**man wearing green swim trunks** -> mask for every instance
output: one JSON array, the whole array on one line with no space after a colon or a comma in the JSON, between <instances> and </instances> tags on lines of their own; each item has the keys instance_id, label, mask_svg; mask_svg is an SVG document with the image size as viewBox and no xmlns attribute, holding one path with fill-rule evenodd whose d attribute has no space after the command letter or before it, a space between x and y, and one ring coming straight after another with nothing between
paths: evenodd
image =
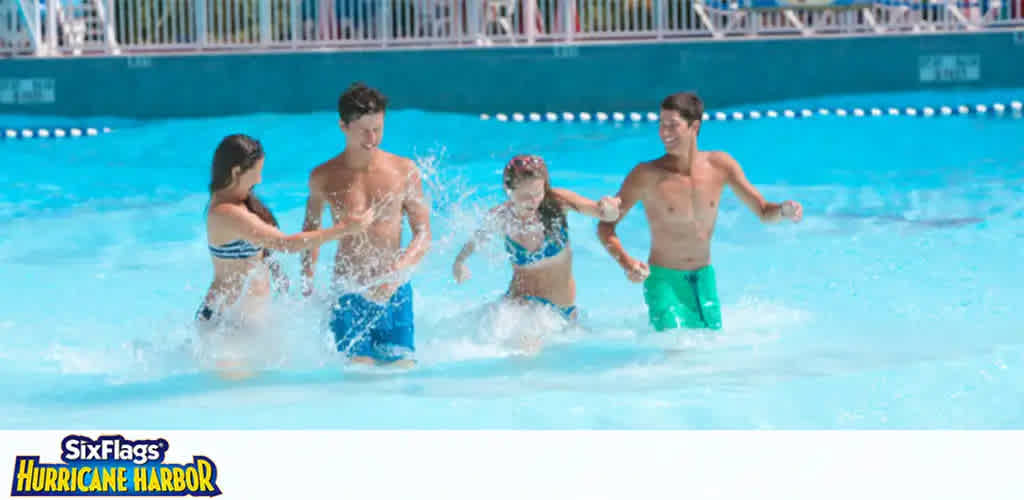
<instances>
[{"instance_id":1,"label":"man wearing green swim trunks","mask_svg":"<svg viewBox=\"0 0 1024 500\"><path fill-rule=\"evenodd\" d=\"M710 245L722 193L726 184L766 224L788 219L798 223L802 217L802 206L793 200L780 203L768 202L748 180L738 163L726 152L697 150L697 140L704 110L702 100L692 92L669 95L661 104L659 132L666 154L656 159L636 165L625 179L618 194L621 199L619 218L612 222L600 222L598 232L600 240L634 283L643 283L650 324L658 331L679 328L721 329L722 321L715 277L710 258ZM651 235L651 247L647 264L628 256L615 232L616 226L637 202L643 203Z\"/></svg>"}]
</instances>

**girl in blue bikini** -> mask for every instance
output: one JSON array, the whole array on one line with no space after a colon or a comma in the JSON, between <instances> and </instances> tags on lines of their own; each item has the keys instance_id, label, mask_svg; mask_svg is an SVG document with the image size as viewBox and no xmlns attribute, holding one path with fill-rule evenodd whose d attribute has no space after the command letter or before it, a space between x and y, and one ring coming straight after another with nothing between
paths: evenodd
<instances>
[{"instance_id":1,"label":"girl in blue bikini","mask_svg":"<svg viewBox=\"0 0 1024 500\"><path fill-rule=\"evenodd\" d=\"M523 303L534 303L551 309L567 320L575 320L577 316L575 301L575 283L572 272L572 255L568 240L567 211L572 210L605 221L618 220L619 198L606 196L595 202L568 190L552 188L546 165L542 158L532 155L519 155L510 160L504 169L503 182L509 201L492 209L484 225L462 249L452 266L456 283L462 283L471 276L464 262L475 250L478 245L493 235L500 234L505 236L504 245L514 269L514 275L506 295L507 300Z\"/></svg>"}]
</instances>

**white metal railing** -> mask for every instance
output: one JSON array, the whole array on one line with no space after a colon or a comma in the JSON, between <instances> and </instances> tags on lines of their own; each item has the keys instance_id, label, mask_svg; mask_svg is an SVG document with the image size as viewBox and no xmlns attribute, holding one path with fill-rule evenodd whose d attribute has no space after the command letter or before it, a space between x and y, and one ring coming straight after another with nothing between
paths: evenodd
<instances>
[{"instance_id":1,"label":"white metal railing","mask_svg":"<svg viewBox=\"0 0 1024 500\"><path fill-rule=\"evenodd\" d=\"M854 0L841 4L833 2L812 7L744 7L741 3L722 0L694 0L694 7L703 26L715 37L738 35L796 34L807 36L818 34L849 34L864 33L969 31L1007 27L1024 27L1024 3L1020 0L948 0L925 1L883 0L868 2ZM807 3L798 1L794 5Z\"/></svg>"},{"instance_id":2,"label":"white metal railing","mask_svg":"<svg viewBox=\"0 0 1024 500\"><path fill-rule=\"evenodd\" d=\"M14 55L139 54L164 51L261 50L337 47L367 48L555 43L582 43L599 40L654 40L691 37L710 37L844 34L848 35L899 32L946 32L1024 27L1024 0L0 0L0 54Z\"/></svg>"},{"instance_id":3,"label":"white metal railing","mask_svg":"<svg viewBox=\"0 0 1024 500\"><path fill-rule=\"evenodd\" d=\"M34 53L41 42L40 14L38 10L38 5L31 1L23 2L16 0L0 0L0 52L27 52Z\"/></svg>"}]
</instances>

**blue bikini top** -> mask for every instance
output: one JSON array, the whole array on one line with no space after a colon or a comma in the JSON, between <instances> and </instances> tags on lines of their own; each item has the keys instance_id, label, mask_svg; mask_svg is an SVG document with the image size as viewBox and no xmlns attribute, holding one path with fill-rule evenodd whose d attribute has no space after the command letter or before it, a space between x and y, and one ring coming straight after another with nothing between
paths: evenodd
<instances>
[{"instance_id":1,"label":"blue bikini top","mask_svg":"<svg viewBox=\"0 0 1024 500\"><path fill-rule=\"evenodd\" d=\"M214 257L225 259L245 259L256 255L261 252L264 248L255 245L243 239L240 239L218 246L209 245L209 250Z\"/></svg>"},{"instance_id":2,"label":"blue bikini top","mask_svg":"<svg viewBox=\"0 0 1024 500\"><path fill-rule=\"evenodd\" d=\"M506 235L505 248L509 255L510 259L514 265L521 266L532 264L558 255L568 245L568 234L566 225L562 225L559 230L558 234L553 238L546 235L543 243L538 250L531 252L515 241Z\"/></svg>"}]
</instances>

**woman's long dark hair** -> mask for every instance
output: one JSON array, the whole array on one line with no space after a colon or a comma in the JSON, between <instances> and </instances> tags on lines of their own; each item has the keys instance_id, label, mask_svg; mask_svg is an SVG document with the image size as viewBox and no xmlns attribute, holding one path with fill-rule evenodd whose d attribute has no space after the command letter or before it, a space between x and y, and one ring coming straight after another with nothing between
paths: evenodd
<instances>
[{"instance_id":1,"label":"woman's long dark hair","mask_svg":"<svg viewBox=\"0 0 1024 500\"><path fill-rule=\"evenodd\" d=\"M236 166L240 167L240 175L255 166L258 161L264 158L264 151L259 141L242 133L226 136L219 144L214 154L212 166L212 177L209 187L211 195L217 191L224 189L231 185L234 180L231 169ZM270 210L254 193L250 192L244 201L248 210L255 214L268 224L279 227L278 222Z\"/></svg>"},{"instance_id":2,"label":"woman's long dark hair","mask_svg":"<svg viewBox=\"0 0 1024 500\"><path fill-rule=\"evenodd\" d=\"M544 182L544 197L537 209L543 226L546 237L559 237L561 229L567 227L567 221L563 206L563 200L553 192L546 164L541 157L533 155L517 155L508 162L503 173L503 182L505 187L510 190L514 190L520 181L538 178L542 178Z\"/></svg>"}]
</instances>

